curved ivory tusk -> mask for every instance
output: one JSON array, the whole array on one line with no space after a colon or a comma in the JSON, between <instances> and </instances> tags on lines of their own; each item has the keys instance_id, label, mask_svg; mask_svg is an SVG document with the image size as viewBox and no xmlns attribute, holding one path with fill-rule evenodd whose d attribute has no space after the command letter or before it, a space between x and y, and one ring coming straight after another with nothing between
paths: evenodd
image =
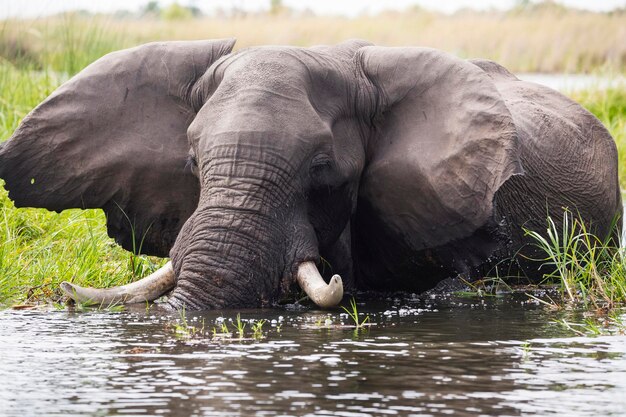
<instances>
[{"instance_id":1,"label":"curved ivory tusk","mask_svg":"<svg viewBox=\"0 0 626 417\"><path fill-rule=\"evenodd\" d=\"M308 261L300 264L297 273L297 281L300 286L314 303L320 307L325 308L333 307L339 304L343 297L343 284L340 275L334 275L328 285L322 278L314 262Z\"/></svg>"},{"instance_id":2,"label":"curved ivory tusk","mask_svg":"<svg viewBox=\"0 0 626 417\"><path fill-rule=\"evenodd\" d=\"M126 285L104 289L90 288L86 288L67 282L62 282L60 286L64 293L75 301L80 303L105 305L124 304L141 303L154 300L170 290L176 285L176 279L171 262L167 262L164 266L150 275L138 281Z\"/></svg>"}]
</instances>

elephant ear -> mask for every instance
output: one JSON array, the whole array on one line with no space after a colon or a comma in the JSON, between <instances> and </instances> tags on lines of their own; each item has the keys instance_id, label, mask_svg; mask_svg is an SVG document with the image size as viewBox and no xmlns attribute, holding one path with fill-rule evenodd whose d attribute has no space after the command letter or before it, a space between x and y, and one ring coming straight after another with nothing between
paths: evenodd
<instances>
[{"instance_id":1,"label":"elephant ear","mask_svg":"<svg viewBox=\"0 0 626 417\"><path fill-rule=\"evenodd\" d=\"M112 53L96 61L60 87L27 116L13 135L0 149L0 175L17 207L41 207L56 211L72 208L102 208L107 215L108 234L128 250L166 257L181 227L196 207L199 195L199 183L186 165L189 149L186 130L195 116L189 97L193 85L215 60L231 51L234 39L206 41L158 42Z\"/></svg>"},{"instance_id":2,"label":"elephant ear","mask_svg":"<svg viewBox=\"0 0 626 417\"><path fill-rule=\"evenodd\" d=\"M494 194L507 179L521 170L518 158L516 130L510 113L490 77L473 64L434 49L415 47L402 48L364 47L357 54L357 64L372 93L367 95L376 111L373 122L375 132L369 143L369 160L360 185L360 204L364 201L383 224L397 235L406 237L413 249L433 248L472 235L492 218Z\"/></svg>"}]
</instances>

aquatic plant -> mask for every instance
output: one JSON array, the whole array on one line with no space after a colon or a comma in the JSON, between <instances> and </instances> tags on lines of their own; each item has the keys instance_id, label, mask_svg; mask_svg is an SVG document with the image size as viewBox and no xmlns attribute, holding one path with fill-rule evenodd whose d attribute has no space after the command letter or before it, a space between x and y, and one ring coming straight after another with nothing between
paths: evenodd
<instances>
[{"instance_id":1,"label":"aquatic plant","mask_svg":"<svg viewBox=\"0 0 626 417\"><path fill-rule=\"evenodd\" d=\"M512 287L501 277L497 275L497 268L493 268L497 276L491 277L487 277L474 281L469 281L464 279L460 279L467 288L467 289L452 292L455 296L465 298L473 298L496 297L500 295L502 291L508 292L512 291Z\"/></svg>"},{"instance_id":2,"label":"aquatic plant","mask_svg":"<svg viewBox=\"0 0 626 417\"><path fill-rule=\"evenodd\" d=\"M215 340L221 340L228 339L232 338L232 334L229 330L228 327L225 322L221 322L217 328L215 327L212 328L212 338Z\"/></svg>"},{"instance_id":3,"label":"aquatic plant","mask_svg":"<svg viewBox=\"0 0 626 417\"><path fill-rule=\"evenodd\" d=\"M184 305L181 310L178 311L179 315L179 320L175 323L173 325L174 332L177 337L185 339L191 338L197 335L204 333L204 319L202 322L202 326L198 327L191 325L187 319Z\"/></svg>"},{"instance_id":4,"label":"aquatic plant","mask_svg":"<svg viewBox=\"0 0 626 417\"><path fill-rule=\"evenodd\" d=\"M117 303L106 304L108 305L102 304L96 304L88 302L84 302L82 303L74 303L73 307L70 307L75 311L99 311L116 312L120 312L125 310L125 305Z\"/></svg>"},{"instance_id":5,"label":"aquatic plant","mask_svg":"<svg viewBox=\"0 0 626 417\"><path fill-rule=\"evenodd\" d=\"M245 330L246 324L241 318L239 312L234 322L234 325L236 337L233 336L233 332L231 332L226 323L220 318L217 322L218 326L212 328L212 339L215 341L226 342L234 340L242 341L245 340L253 340L257 341L263 339L266 335L263 329L264 325L268 322L264 319L256 320L251 320L249 321L252 334L250 338L246 338Z\"/></svg>"},{"instance_id":6,"label":"aquatic plant","mask_svg":"<svg viewBox=\"0 0 626 417\"><path fill-rule=\"evenodd\" d=\"M370 319L369 315L366 315L364 319L362 320L359 319L359 314L356 302L353 296L350 301L350 310L344 306L340 306L348 315L352 320L357 330L363 327L368 323Z\"/></svg>"},{"instance_id":7,"label":"aquatic plant","mask_svg":"<svg viewBox=\"0 0 626 417\"><path fill-rule=\"evenodd\" d=\"M556 320L555 323L558 324L579 336L591 337L609 335L626 335L626 315L623 315L623 311L614 310L604 314L599 314L586 317L581 321L576 321L565 319Z\"/></svg>"},{"instance_id":8,"label":"aquatic plant","mask_svg":"<svg viewBox=\"0 0 626 417\"><path fill-rule=\"evenodd\" d=\"M329 327L333 324L332 316L330 315L317 315L317 316L313 318L315 319L314 323L314 327L318 328Z\"/></svg>"},{"instance_id":9,"label":"aquatic plant","mask_svg":"<svg viewBox=\"0 0 626 417\"><path fill-rule=\"evenodd\" d=\"M626 302L626 254L615 240L618 235L614 232L602 239L591 233L584 222L568 210L564 210L560 228L552 218L548 217L546 233L525 229L525 234L531 238L536 246L545 257L537 260L542 261L548 272L544 276L547 283L557 283L564 301L594 308L613 308Z\"/></svg>"},{"instance_id":10,"label":"aquatic plant","mask_svg":"<svg viewBox=\"0 0 626 417\"><path fill-rule=\"evenodd\" d=\"M244 332L246 325L246 324L242 322L240 315L240 313L238 313L235 321L236 331L239 337L239 339L243 339L244 337Z\"/></svg>"},{"instance_id":11,"label":"aquatic plant","mask_svg":"<svg viewBox=\"0 0 626 417\"><path fill-rule=\"evenodd\" d=\"M531 355L532 346L530 342L531 341L526 341L521 345L522 355L522 360L524 361L528 361Z\"/></svg>"},{"instance_id":12,"label":"aquatic plant","mask_svg":"<svg viewBox=\"0 0 626 417\"><path fill-rule=\"evenodd\" d=\"M259 340L263 338L264 338L264 336L263 327L266 322L265 318L254 322L251 326L251 328L253 332L253 336L252 336L255 340Z\"/></svg>"}]
</instances>

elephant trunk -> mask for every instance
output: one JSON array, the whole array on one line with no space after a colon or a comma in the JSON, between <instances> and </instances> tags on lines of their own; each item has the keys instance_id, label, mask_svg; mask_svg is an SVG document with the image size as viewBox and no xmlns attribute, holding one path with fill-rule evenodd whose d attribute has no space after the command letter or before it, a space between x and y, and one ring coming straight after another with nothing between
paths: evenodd
<instances>
[{"instance_id":1,"label":"elephant trunk","mask_svg":"<svg viewBox=\"0 0 626 417\"><path fill-rule=\"evenodd\" d=\"M104 289L86 288L67 282L63 282L60 286L65 294L78 303L95 304L106 306L118 304L123 304L142 303L152 301L174 288L176 283L176 279L171 262L167 262L164 266L147 277L127 285Z\"/></svg>"},{"instance_id":2,"label":"elephant trunk","mask_svg":"<svg viewBox=\"0 0 626 417\"><path fill-rule=\"evenodd\" d=\"M217 193L229 192L212 185L212 198L200 202L196 211L184 226L170 254L174 270L178 278L177 285L168 300L168 305L175 310L183 308L197 310L267 306L272 304L282 291L285 265L290 262L284 258L288 250L288 239L280 222L274 218L274 213L265 213L247 205L243 202L237 207L231 202L213 199Z\"/></svg>"},{"instance_id":3,"label":"elephant trunk","mask_svg":"<svg viewBox=\"0 0 626 417\"><path fill-rule=\"evenodd\" d=\"M313 262L309 261L299 265L296 278L299 285L316 305L322 308L328 308L333 307L339 304L343 297L343 284L340 275L334 275L328 285L322 278L316 266Z\"/></svg>"},{"instance_id":4,"label":"elephant trunk","mask_svg":"<svg viewBox=\"0 0 626 417\"><path fill-rule=\"evenodd\" d=\"M171 253L173 265L178 277L177 285L167 302L174 310L185 306L189 309L252 307L272 305L290 285L294 279L315 304L322 308L329 308L337 305L343 298L343 286L341 278L335 274L327 285L313 262L301 259L314 259L317 254L316 241L313 230L302 221L286 221L285 216L278 214L277 219L271 214L237 208L211 207L202 203L182 231L180 237ZM288 229L283 226L299 224L299 229Z\"/></svg>"}]
</instances>

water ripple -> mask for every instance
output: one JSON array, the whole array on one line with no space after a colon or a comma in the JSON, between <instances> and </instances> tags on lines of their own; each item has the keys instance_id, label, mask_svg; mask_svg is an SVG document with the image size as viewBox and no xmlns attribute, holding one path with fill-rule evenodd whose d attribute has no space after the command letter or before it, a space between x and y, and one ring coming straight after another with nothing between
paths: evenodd
<instances>
[{"instance_id":1,"label":"water ripple","mask_svg":"<svg viewBox=\"0 0 626 417\"><path fill-rule=\"evenodd\" d=\"M423 303L413 299L407 306L396 300L363 309L379 324L365 331L328 326L301 326L308 323L346 323L340 313L262 310L242 313L244 320L267 318L266 338L260 341L213 341L209 335L188 340L176 338L171 325L178 317L135 311L117 313L97 312L0 311L0 414L8 416L39 415L130 415L276 416L299 415L319 416L458 415L623 415L626 403L626 337L571 338L553 324L548 312L504 300L489 302L480 308L459 300ZM223 323L237 316L235 311L189 315L192 323Z\"/></svg>"}]
</instances>

